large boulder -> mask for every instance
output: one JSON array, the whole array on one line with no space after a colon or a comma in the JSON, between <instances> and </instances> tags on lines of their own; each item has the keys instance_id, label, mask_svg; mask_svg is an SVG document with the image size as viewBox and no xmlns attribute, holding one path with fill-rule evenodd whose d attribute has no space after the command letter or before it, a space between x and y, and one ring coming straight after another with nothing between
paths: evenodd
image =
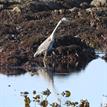
<instances>
[{"instance_id":1,"label":"large boulder","mask_svg":"<svg viewBox=\"0 0 107 107\"><path fill-rule=\"evenodd\" d=\"M92 6L97 6L95 7L103 6L107 6L107 0L93 0L91 3Z\"/></svg>"}]
</instances>

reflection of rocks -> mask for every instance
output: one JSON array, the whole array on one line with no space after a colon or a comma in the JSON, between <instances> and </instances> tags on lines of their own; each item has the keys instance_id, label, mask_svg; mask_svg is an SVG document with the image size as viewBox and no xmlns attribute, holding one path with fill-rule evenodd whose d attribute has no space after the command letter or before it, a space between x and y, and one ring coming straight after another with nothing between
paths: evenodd
<instances>
[{"instance_id":1,"label":"reflection of rocks","mask_svg":"<svg viewBox=\"0 0 107 107\"><path fill-rule=\"evenodd\" d=\"M74 72L82 70L80 69L85 69L86 65L95 57L93 54L93 57L91 53L91 59L89 55L90 55L87 51L87 54L83 52L82 54L82 52L78 54L81 54L77 56L75 53L70 53L72 54L63 57L63 55L60 59L60 57L54 57L56 58L51 61L50 61L46 63L50 66L53 66L54 64L53 70L54 68L54 72L58 74L59 73L60 74L64 74Z\"/></svg>"},{"instance_id":2,"label":"reflection of rocks","mask_svg":"<svg viewBox=\"0 0 107 107\"><path fill-rule=\"evenodd\" d=\"M104 54L106 55L102 57L107 63L107 54Z\"/></svg>"},{"instance_id":3,"label":"reflection of rocks","mask_svg":"<svg viewBox=\"0 0 107 107\"><path fill-rule=\"evenodd\" d=\"M0 66L0 74L3 74L9 76L17 76L23 74L27 73L25 72L27 71L23 69L19 67L20 68L16 67L12 66L14 67L10 66L12 67L6 66Z\"/></svg>"}]
</instances>

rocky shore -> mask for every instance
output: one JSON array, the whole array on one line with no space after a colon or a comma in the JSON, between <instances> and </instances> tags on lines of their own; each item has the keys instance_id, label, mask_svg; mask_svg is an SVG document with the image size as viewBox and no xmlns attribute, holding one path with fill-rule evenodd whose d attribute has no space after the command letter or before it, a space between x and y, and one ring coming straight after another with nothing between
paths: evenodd
<instances>
[{"instance_id":1,"label":"rocky shore","mask_svg":"<svg viewBox=\"0 0 107 107\"><path fill-rule=\"evenodd\" d=\"M38 64L43 65L42 59L43 55L39 57L35 58L33 57L34 53L39 45L49 36L58 22L62 17L66 17L71 21L68 23L63 23L58 29L56 33L56 35L54 47L53 52L56 54L52 54L52 52L48 53L46 64L52 66L53 63L58 64L58 63L63 64L68 64L68 63L73 66L78 66L78 67L84 63L87 65L87 63L96 57L95 51L101 51L106 52L107 50L107 11L106 2L102 4L98 5L94 5L91 0L80 0L78 3L77 0L38 0L39 1L34 0L20 1L14 0L14 3L13 1L9 2L0 1L0 56L0 66L8 65L15 66L27 66L31 65L31 66L35 65L36 66ZM103 58L107 59L106 56Z\"/></svg>"}]
</instances>

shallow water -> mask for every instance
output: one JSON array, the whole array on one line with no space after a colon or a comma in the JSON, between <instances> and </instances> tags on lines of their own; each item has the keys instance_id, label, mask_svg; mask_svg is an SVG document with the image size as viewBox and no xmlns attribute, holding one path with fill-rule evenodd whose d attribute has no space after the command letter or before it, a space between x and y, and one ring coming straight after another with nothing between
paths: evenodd
<instances>
[{"instance_id":1,"label":"shallow water","mask_svg":"<svg viewBox=\"0 0 107 107\"><path fill-rule=\"evenodd\" d=\"M66 76L59 74L52 76L52 75L49 70L48 73L42 73L47 69L41 68L40 67L38 71L38 75L34 74L36 75L32 76L30 71L22 75L18 76L8 76L1 74L0 75L0 85L1 83L0 92L0 107L24 107L24 99L21 95L20 92L24 92L25 91L29 92L29 95L28 95L31 99L31 107L35 107L32 96L33 96L32 92L36 89L38 93L41 93L41 91L45 90L48 88L52 90L53 89L52 87L54 86L54 91L58 93L60 93L65 90L69 90L71 91L71 95L70 99L73 101L79 101L82 99L87 99L90 103L90 107L101 107L102 97L103 95L107 95L107 64L103 59L102 61L101 57L90 62L85 69L77 73L77 72L70 74ZM57 100L56 95L53 93L49 98L50 102L53 101ZM64 100L63 98L62 100Z\"/></svg>"}]
</instances>

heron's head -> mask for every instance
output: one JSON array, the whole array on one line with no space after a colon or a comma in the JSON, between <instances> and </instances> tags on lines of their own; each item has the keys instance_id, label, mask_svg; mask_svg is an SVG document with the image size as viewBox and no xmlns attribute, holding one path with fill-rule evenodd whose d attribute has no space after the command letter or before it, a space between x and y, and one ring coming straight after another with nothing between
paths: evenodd
<instances>
[{"instance_id":1,"label":"heron's head","mask_svg":"<svg viewBox=\"0 0 107 107\"><path fill-rule=\"evenodd\" d=\"M64 16L61 20L61 21L66 22L70 21L65 17Z\"/></svg>"}]
</instances>

